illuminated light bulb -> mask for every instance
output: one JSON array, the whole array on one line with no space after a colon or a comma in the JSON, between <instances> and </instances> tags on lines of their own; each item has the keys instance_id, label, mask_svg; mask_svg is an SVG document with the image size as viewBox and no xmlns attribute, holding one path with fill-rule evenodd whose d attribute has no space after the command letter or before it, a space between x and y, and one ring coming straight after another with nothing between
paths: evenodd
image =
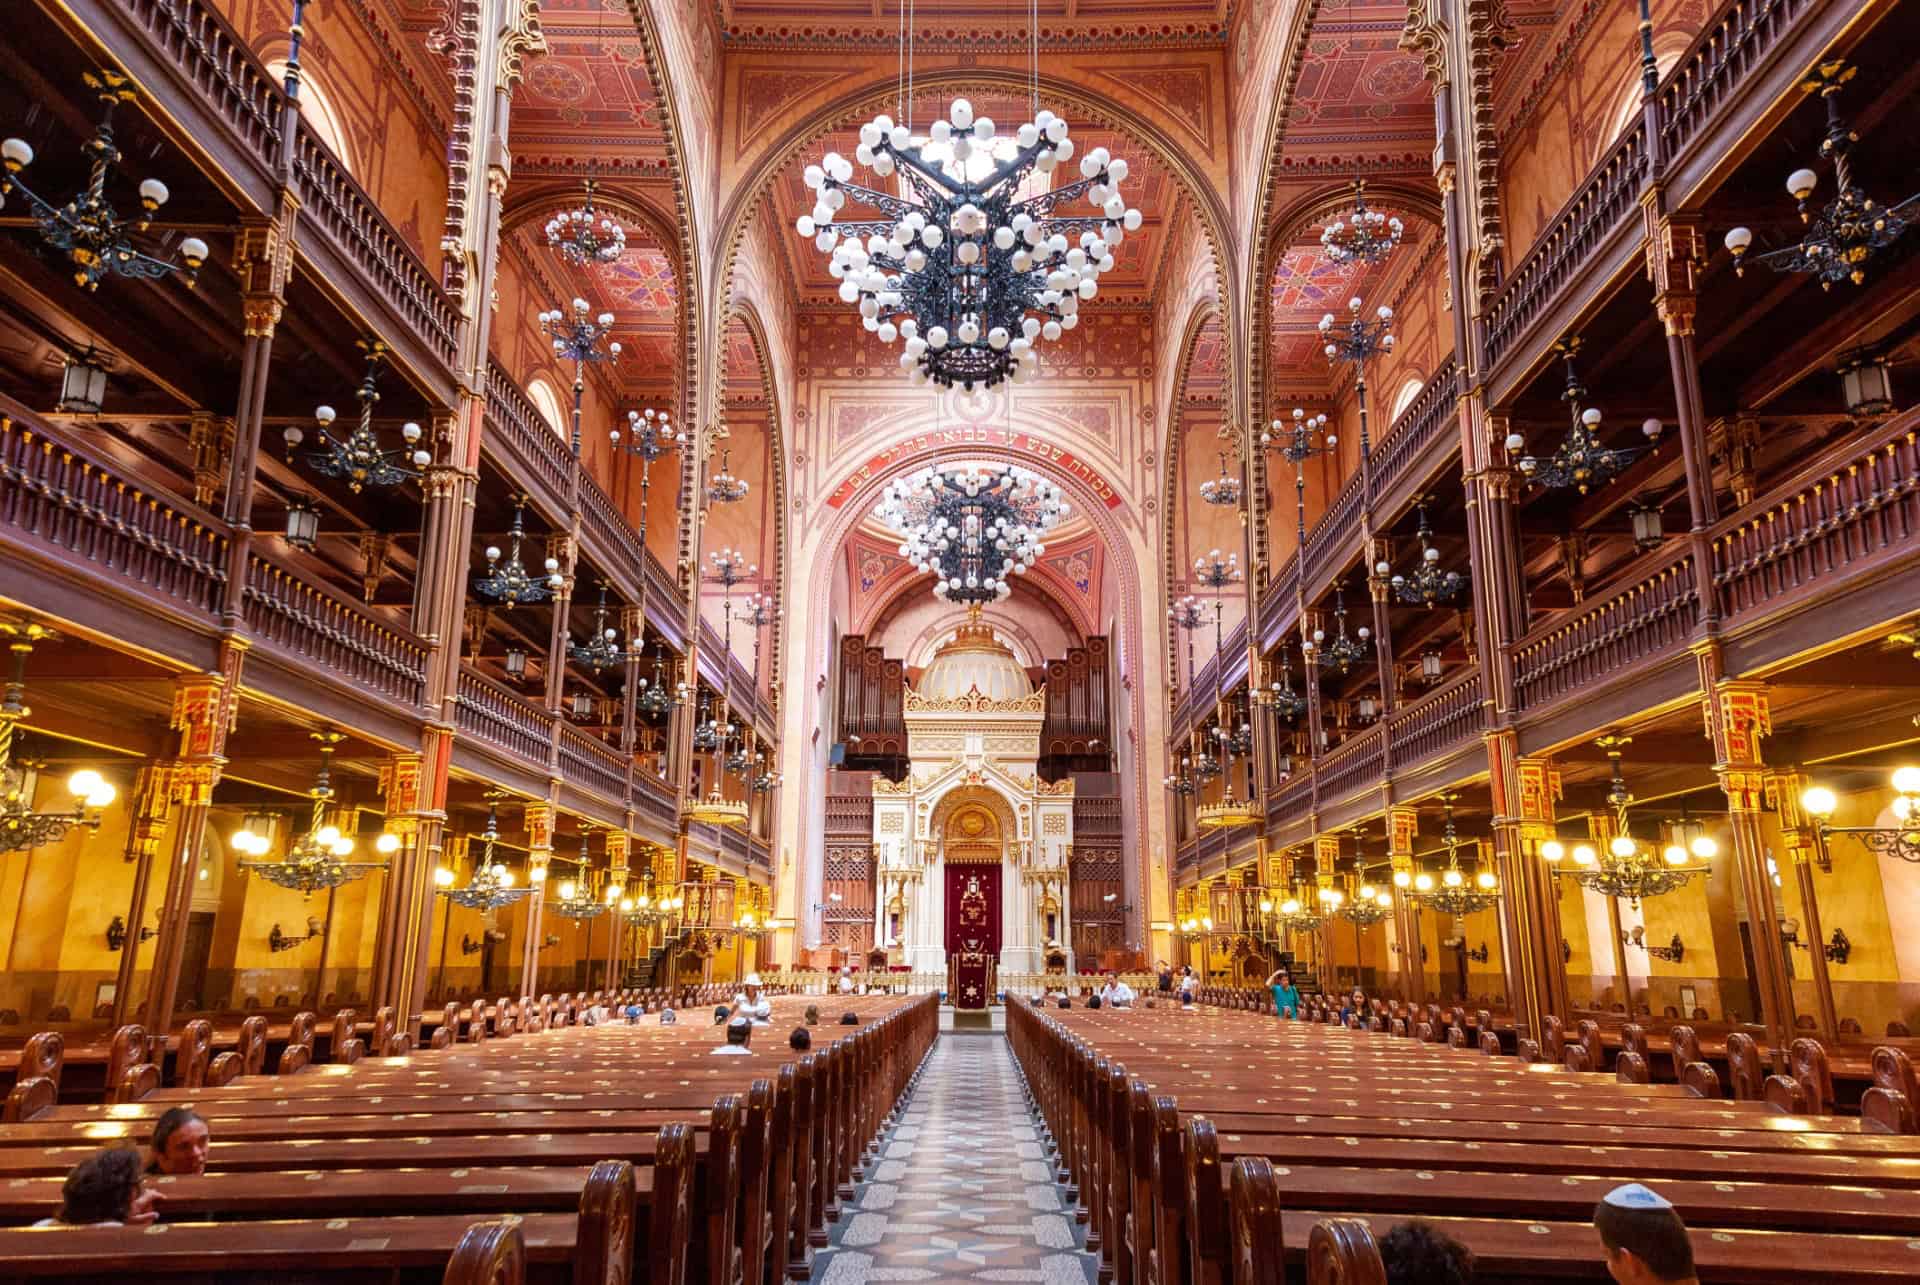
<instances>
[{"instance_id":1,"label":"illuminated light bulb","mask_svg":"<svg viewBox=\"0 0 1920 1285\"><path fill-rule=\"evenodd\" d=\"M571 901L575 899L577 889L575 884L571 881L564 881L559 886L558 890L560 899L564 901Z\"/></svg>"},{"instance_id":2,"label":"illuminated light bulb","mask_svg":"<svg viewBox=\"0 0 1920 1285\"><path fill-rule=\"evenodd\" d=\"M530 867L528 878L530 883L536 885L544 884L548 877L548 867L544 865Z\"/></svg>"},{"instance_id":3,"label":"illuminated light bulb","mask_svg":"<svg viewBox=\"0 0 1920 1285\"><path fill-rule=\"evenodd\" d=\"M1358 890L1358 896L1361 901L1372 901L1375 897L1375 890L1371 884L1367 883L1362 883Z\"/></svg>"},{"instance_id":4,"label":"illuminated light bulb","mask_svg":"<svg viewBox=\"0 0 1920 1285\"><path fill-rule=\"evenodd\" d=\"M1297 899L1289 898L1282 906L1282 913L1288 916L1292 916L1298 914L1300 909L1300 904Z\"/></svg>"},{"instance_id":5,"label":"illuminated light bulb","mask_svg":"<svg viewBox=\"0 0 1920 1285\"><path fill-rule=\"evenodd\" d=\"M1395 886L1403 889L1411 886L1412 881L1412 877L1410 873L1406 871L1396 871L1393 875L1393 882Z\"/></svg>"},{"instance_id":6,"label":"illuminated light bulb","mask_svg":"<svg viewBox=\"0 0 1920 1285\"><path fill-rule=\"evenodd\" d=\"M1663 850L1663 858L1668 865L1676 867L1686 864L1688 858L1685 848L1677 844L1669 844Z\"/></svg>"},{"instance_id":7,"label":"illuminated light bulb","mask_svg":"<svg viewBox=\"0 0 1920 1285\"><path fill-rule=\"evenodd\" d=\"M1259 907L1262 914L1271 914L1274 908L1274 903L1269 899L1262 899L1259 903Z\"/></svg>"},{"instance_id":8,"label":"illuminated light bulb","mask_svg":"<svg viewBox=\"0 0 1920 1285\"><path fill-rule=\"evenodd\" d=\"M651 903L651 899L646 895L642 894L634 899L635 904L642 909L647 908Z\"/></svg>"},{"instance_id":9,"label":"illuminated light bulb","mask_svg":"<svg viewBox=\"0 0 1920 1285\"><path fill-rule=\"evenodd\" d=\"M314 838L316 843L325 847L333 847L341 837L341 832L337 826L328 824L315 833Z\"/></svg>"},{"instance_id":10,"label":"illuminated light bulb","mask_svg":"<svg viewBox=\"0 0 1920 1285\"><path fill-rule=\"evenodd\" d=\"M87 798L106 788L106 782L99 772L92 769L82 769L73 773L68 780L68 788L73 795L80 798Z\"/></svg>"},{"instance_id":11,"label":"illuminated light bulb","mask_svg":"<svg viewBox=\"0 0 1920 1285\"><path fill-rule=\"evenodd\" d=\"M514 883L514 876L511 870L502 864L496 864L493 868L493 875L502 887L512 887Z\"/></svg>"},{"instance_id":12,"label":"illuminated light bulb","mask_svg":"<svg viewBox=\"0 0 1920 1285\"><path fill-rule=\"evenodd\" d=\"M435 868L434 877L435 884L441 887L449 887L454 884L456 876L452 870L443 866Z\"/></svg>"},{"instance_id":13,"label":"illuminated light bulb","mask_svg":"<svg viewBox=\"0 0 1920 1285\"><path fill-rule=\"evenodd\" d=\"M1384 909L1391 909L1393 903L1391 894L1382 890L1375 899L1377 905Z\"/></svg>"},{"instance_id":14,"label":"illuminated light bulb","mask_svg":"<svg viewBox=\"0 0 1920 1285\"><path fill-rule=\"evenodd\" d=\"M1214 929L1214 923L1210 917L1203 917L1202 922L1205 929L1210 932Z\"/></svg>"},{"instance_id":15,"label":"illuminated light bulb","mask_svg":"<svg viewBox=\"0 0 1920 1285\"><path fill-rule=\"evenodd\" d=\"M1920 795L1920 767L1904 766L1894 772L1892 778L1893 787L1903 795Z\"/></svg>"},{"instance_id":16,"label":"illuminated light bulb","mask_svg":"<svg viewBox=\"0 0 1920 1285\"><path fill-rule=\"evenodd\" d=\"M1609 851L1616 857L1625 858L1633 856L1637 849L1636 842L1627 834L1617 834L1609 842Z\"/></svg>"},{"instance_id":17,"label":"illuminated light bulb","mask_svg":"<svg viewBox=\"0 0 1920 1285\"><path fill-rule=\"evenodd\" d=\"M1811 786L1801 795L1801 807L1812 816L1823 818L1831 816L1837 808L1837 797L1834 791L1824 786Z\"/></svg>"},{"instance_id":18,"label":"illuminated light bulb","mask_svg":"<svg viewBox=\"0 0 1920 1285\"><path fill-rule=\"evenodd\" d=\"M383 854L390 854L399 850L401 846L401 840L399 836L382 832L375 841L375 850Z\"/></svg>"},{"instance_id":19,"label":"illuminated light bulb","mask_svg":"<svg viewBox=\"0 0 1920 1285\"><path fill-rule=\"evenodd\" d=\"M632 899L622 899L619 905L620 910L624 913L631 912L634 908L634 903Z\"/></svg>"},{"instance_id":20,"label":"illuminated light bulb","mask_svg":"<svg viewBox=\"0 0 1920 1285\"><path fill-rule=\"evenodd\" d=\"M356 843L352 838L343 836L332 844L332 852L334 856L344 858L352 854Z\"/></svg>"},{"instance_id":21,"label":"illuminated light bulb","mask_svg":"<svg viewBox=\"0 0 1920 1285\"><path fill-rule=\"evenodd\" d=\"M1903 822L1908 820L1913 811L1914 801L1912 797L1905 795L1898 795L1892 802L1890 809L1896 817Z\"/></svg>"},{"instance_id":22,"label":"illuminated light bulb","mask_svg":"<svg viewBox=\"0 0 1920 1285\"><path fill-rule=\"evenodd\" d=\"M1430 875L1423 872L1415 877L1413 885L1416 891L1424 893L1432 890L1434 882Z\"/></svg>"},{"instance_id":23,"label":"illuminated light bulb","mask_svg":"<svg viewBox=\"0 0 1920 1285\"><path fill-rule=\"evenodd\" d=\"M1562 844L1556 840L1549 840L1541 845L1540 852L1541 857L1550 862L1559 862L1565 857L1566 853Z\"/></svg>"},{"instance_id":24,"label":"illuminated light bulb","mask_svg":"<svg viewBox=\"0 0 1920 1285\"><path fill-rule=\"evenodd\" d=\"M1593 865L1597 860L1597 851L1589 844L1582 843L1575 846L1572 852L1573 859L1578 865Z\"/></svg>"},{"instance_id":25,"label":"illuminated light bulb","mask_svg":"<svg viewBox=\"0 0 1920 1285\"><path fill-rule=\"evenodd\" d=\"M1446 886L1452 888L1462 887L1465 879L1459 870L1450 868L1443 874L1443 881Z\"/></svg>"},{"instance_id":26,"label":"illuminated light bulb","mask_svg":"<svg viewBox=\"0 0 1920 1285\"><path fill-rule=\"evenodd\" d=\"M1478 887L1484 891L1492 891L1496 889L1498 882L1497 878L1491 872L1483 871L1477 875L1476 880Z\"/></svg>"},{"instance_id":27,"label":"illuminated light bulb","mask_svg":"<svg viewBox=\"0 0 1920 1285\"><path fill-rule=\"evenodd\" d=\"M1694 856L1704 860L1717 856L1719 849L1716 841L1710 836L1704 834L1695 837L1689 844L1689 849Z\"/></svg>"}]
</instances>

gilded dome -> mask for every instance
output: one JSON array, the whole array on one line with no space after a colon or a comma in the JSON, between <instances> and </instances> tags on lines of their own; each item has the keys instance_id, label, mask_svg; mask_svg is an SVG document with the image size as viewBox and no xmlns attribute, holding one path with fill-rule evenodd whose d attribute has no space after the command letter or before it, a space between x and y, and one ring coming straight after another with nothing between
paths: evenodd
<instances>
[{"instance_id":1,"label":"gilded dome","mask_svg":"<svg viewBox=\"0 0 1920 1285\"><path fill-rule=\"evenodd\" d=\"M915 686L920 697L930 700L952 700L967 696L975 688L986 699L997 701L1019 700L1032 694L1033 689L1027 675L1008 646L995 636L991 627L972 612L966 622L959 626L954 637L938 649Z\"/></svg>"}]
</instances>

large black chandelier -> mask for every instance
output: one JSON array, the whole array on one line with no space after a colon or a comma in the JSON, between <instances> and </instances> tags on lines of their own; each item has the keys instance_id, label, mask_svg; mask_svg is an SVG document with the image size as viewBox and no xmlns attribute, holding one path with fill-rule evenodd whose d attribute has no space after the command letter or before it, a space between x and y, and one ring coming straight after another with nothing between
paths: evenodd
<instances>
[{"instance_id":1,"label":"large black chandelier","mask_svg":"<svg viewBox=\"0 0 1920 1285\"><path fill-rule=\"evenodd\" d=\"M577 297L571 301L571 311L556 308L540 312L536 317L540 328L550 338L554 355L574 363L573 400L570 421L570 449L577 458L581 450L581 421L585 384L584 372L587 365L617 359L623 347L618 341L609 342L604 350L599 345L610 333L616 319L610 311L593 315L586 300Z\"/></svg>"},{"instance_id":2,"label":"large black chandelier","mask_svg":"<svg viewBox=\"0 0 1920 1285\"><path fill-rule=\"evenodd\" d=\"M1367 655L1368 649L1366 644L1371 635L1370 629L1363 625L1357 629L1357 638L1348 635L1343 587L1335 585L1335 611L1336 631L1335 638L1328 640L1325 629L1315 628L1311 639L1301 642L1303 652L1317 653L1321 669L1336 676L1346 674Z\"/></svg>"},{"instance_id":3,"label":"large black chandelier","mask_svg":"<svg viewBox=\"0 0 1920 1285\"><path fill-rule=\"evenodd\" d=\"M358 492L365 487L391 487L419 477L421 470L431 463L431 453L420 445L422 430L420 424L410 421L402 426L403 446L392 449L384 448L373 422L373 409L378 400L378 371L389 350L382 340L357 340L357 345L366 355L366 370L354 395L360 406L353 428L343 440L332 432L338 414L331 405L318 405L313 413L317 426L318 448L307 455L309 465L320 475L346 481L351 491ZM304 442L305 433L298 425L288 425L282 433L290 454Z\"/></svg>"},{"instance_id":4,"label":"large black chandelier","mask_svg":"<svg viewBox=\"0 0 1920 1285\"><path fill-rule=\"evenodd\" d=\"M236 862L241 870L259 875L275 885L310 896L317 891L336 889L388 866L386 861L358 862L350 860L357 841L327 818L327 810L334 797L330 775L331 758L344 735L326 730L312 734L320 746L321 764L309 793L312 802L308 830L293 841L284 857L275 862L263 859L271 844L270 837L248 826L231 836L232 847L245 855ZM383 832L375 841L376 851L389 855L401 847L398 836Z\"/></svg>"},{"instance_id":5,"label":"large black chandelier","mask_svg":"<svg viewBox=\"0 0 1920 1285\"><path fill-rule=\"evenodd\" d=\"M643 678L637 679L636 709L640 716L655 721L665 717L675 708L685 704L687 696L687 684L683 681L670 687L664 673L664 659L663 646L657 643L652 679Z\"/></svg>"},{"instance_id":6,"label":"large black chandelier","mask_svg":"<svg viewBox=\"0 0 1920 1285\"><path fill-rule=\"evenodd\" d=\"M720 470L710 476L706 490L709 500L715 503L730 504L743 500L750 493L750 484L744 479L732 474L730 470L730 450L723 451Z\"/></svg>"},{"instance_id":7,"label":"large black chandelier","mask_svg":"<svg viewBox=\"0 0 1920 1285\"><path fill-rule=\"evenodd\" d=\"M555 214L544 226L548 242L570 266L585 267L598 263L609 263L619 259L626 249L625 231L621 224L595 208L594 194L598 183L589 176L584 182L584 197L581 206Z\"/></svg>"},{"instance_id":8,"label":"large black chandelier","mask_svg":"<svg viewBox=\"0 0 1920 1285\"><path fill-rule=\"evenodd\" d=\"M490 802L486 826L480 837L483 841L482 853L474 860L468 883L458 886L454 873L444 867L436 871L437 892L462 908L489 911L519 901L537 890L538 885L532 882L518 886L510 867L492 860L495 847L499 837L495 804Z\"/></svg>"},{"instance_id":9,"label":"large black chandelier","mask_svg":"<svg viewBox=\"0 0 1920 1285\"><path fill-rule=\"evenodd\" d=\"M102 810L116 798L116 789L92 768L74 772L66 783L75 803L72 812L34 810L39 773L37 763L16 755L17 725L31 713L24 700L26 660L36 644L55 638L54 630L29 621L0 621L0 635L5 637L13 660L12 671L0 704L0 853L31 849L63 838L76 824L98 831Z\"/></svg>"},{"instance_id":10,"label":"large black chandelier","mask_svg":"<svg viewBox=\"0 0 1920 1285\"><path fill-rule=\"evenodd\" d=\"M1175 772L1164 778L1163 785L1176 796L1184 798L1192 796L1197 791L1197 783L1194 776L1191 756L1183 753L1178 760Z\"/></svg>"},{"instance_id":11,"label":"large black chandelier","mask_svg":"<svg viewBox=\"0 0 1920 1285\"><path fill-rule=\"evenodd\" d=\"M1045 176L1075 154L1066 121L1045 109L1006 140L964 99L956 99L923 139L885 113L861 127L854 159L885 181L898 173L910 197L853 184L854 163L834 151L803 172L816 206L795 225L830 261L843 301L859 305L864 325L886 343L905 341L899 364L917 381L973 389L1026 378L1037 369L1036 339L1051 342L1078 324L1080 305L1098 294L1098 277L1115 266L1114 250L1143 220L1118 192L1129 165L1098 147L1082 158L1080 181L1031 195L1030 175ZM880 213L876 220L834 222L850 197ZM1075 218L1054 213L1082 196L1098 211Z\"/></svg>"},{"instance_id":12,"label":"large black chandelier","mask_svg":"<svg viewBox=\"0 0 1920 1285\"><path fill-rule=\"evenodd\" d=\"M877 516L904 537L898 552L911 560L919 572L935 574L934 596L946 601L977 605L1006 598L1011 593L1010 576L1024 573L1045 550L1041 537L1071 510L1055 483L1017 466L941 470L931 467L890 482L877 508Z\"/></svg>"},{"instance_id":13,"label":"large black chandelier","mask_svg":"<svg viewBox=\"0 0 1920 1285\"><path fill-rule=\"evenodd\" d=\"M1648 445L1610 449L1601 445L1596 434L1603 416L1599 408L1580 406L1589 392L1577 375L1575 360L1583 341L1577 336L1568 336L1555 344L1554 349L1564 360L1567 376L1561 398L1569 405L1570 423L1568 433L1550 458L1521 455L1516 464L1523 475L1537 486L1553 489L1575 488L1583 495L1596 486L1603 485L1656 445L1663 429L1660 419L1648 418L1641 427ZM1508 454L1517 454L1525 449L1525 439L1516 431L1504 440Z\"/></svg>"},{"instance_id":14,"label":"large black chandelier","mask_svg":"<svg viewBox=\"0 0 1920 1285\"><path fill-rule=\"evenodd\" d=\"M1432 607L1438 604L1452 602L1458 597L1465 584L1465 578L1457 571L1439 569L1440 551L1434 545L1425 507L1422 503L1417 509L1418 519L1417 535L1422 549L1421 562L1411 574L1393 574L1389 582L1396 597L1403 605ZM1386 575L1391 566L1383 560L1375 567L1379 574Z\"/></svg>"},{"instance_id":15,"label":"large black chandelier","mask_svg":"<svg viewBox=\"0 0 1920 1285\"><path fill-rule=\"evenodd\" d=\"M137 279L156 279L178 272L191 288L208 254L208 244L196 236L180 240L177 260L157 257L136 248L132 237L148 232L154 214L171 196L161 180L149 177L139 184L140 211L131 218L123 218L105 196L105 188L122 156L114 140L112 117L117 106L138 97L129 79L116 71L105 69L84 74L84 82L95 91L103 109L99 124L80 150L90 159L87 185L63 204L56 205L28 188L19 175L34 160L34 149L24 140L13 136L0 143L0 208L16 192L24 197L44 243L64 253L74 266L73 279L90 292L110 273Z\"/></svg>"},{"instance_id":16,"label":"large black chandelier","mask_svg":"<svg viewBox=\"0 0 1920 1285\"><path fill-rule=\"evenodd\" d=\"M569 645L569 655L572 660L598 673L622 664L634 654L624 650L617 644L618 629L605 623L608 610L608 585L603 581L599 587L599 599L595 609L593 632L585 643Z\"/></svg>"},{"instance_id":17,"label":"large black chandelier","mask_svg":"<svg viewBox=\"0 0 1920 1285\"><path fill-rule=\"evenodd\" d=\"M1452 795L1444 798L1445 814L1443 840L1449 861L1438 882L1425 871L1413 876L1411 897L1419 905L1443 914L1461 917L1491 908L1498 903L1500 896L1498 879L1492 871L1477 868L1471 878L1461 870L1458 851L1460 843L1452 811Z\"/></svg>"},{"instance_id":18,"label":"large black chandelier","mask_svg":"<svg viewBox=\"0 0 1920 1285\"><path fill-rule=\"evenodd\" d=\"M1266 696L1266 701L1281 722L1291 724L1307 711L1307 698L1293 686L1291 667L1291 651L1283 640L1279 653L1280 677L1272 681Z\"/></svg>"},{"instance_id":19,"label":"large black chandelier","mask_svg":"<svg viewBox=\"0 0 1920 1285\"><path fill-rule=\"evenodd\" d=\"M1641 900L1669 893L1685 885L1694 876L1708 873L1718 845L1702 833L1690 847L1672 843L1660 852L1643 845L1630 834L1627 814L1633 798L1624 783L1621 764L1622 749L1632 738L1607 734L1594 741L1609 756L1612 782L1606 800L1613 813L1613 833L1602 850L1587 842L1576 844L1569 853L1557 839L1541 844L1541 856L1558 872L1568 875L1583 887L1607 897L1624 898L1637 908Z\"/></svg>"},{"instance_id":20,"label":"large black chandelier","mask_svg":"<svg viewBox=\"0 0 1920 1285\"><path fill-rule=\"evenodd\" d=\"M1840 112L1839 97L1842 87L1856 75L1858 68L1837 60L1820 63L1801 81L1802 92L1819 95L1826 103L1827 126L1819 147L1819 156L1833 164L1838 192L1835 198L1816 213L1808 204L1819 182L1816 170L1802 167L1788 176L1786 186L1808 231L1797 244L1755 256L1758 261L1778 272L1811 274L1825 290L1842 281L1863 284L1868 263L1907 231L1911 212L1920 204L1920 193L1890 207L1879 204L1853 181L1849 157L1859 139ZM1737 275L1742 275L1754 235L1748 227L1734 227L1723 240L1732 255Z\"/></svg>"},{"instance_id":21,"label":"large black chandelier","mask_svg":"<svg viewBox=\"0 0 1920 1285\"><path fill-rule=\"evenodd\" d=\"M503 562L500 546L491 545L485 549L487 571L474 575L473 590L482 596L512 606L545 602L564 583L558 560L552 557L545 560L543 577L537 579L528 573L523 563L521 549L524 536L524 497L516 497L513 519L509 534L509 549Z\"/></svg>"},{"instance_id":22,"label":"large black chandelier","mask_svg":"<svg viewBox=\"0 0 1920 1285\"><path fill-rule=\"evenodd\" d=\"M1405 231L1402 219L1368 208L1364 196L1365 180L1356 180L1354 186L1354 208L1344 220L1336 220L1321 231L1321 245L1328 258L1340 264L1377 264L1385 261L1400 244Z\"/></svg>"},{"instance_id":23,"label":"large black chandelier","mask_svg":"<svg viewBox=\"0 0 1920 1285\"><path fill-rule=\"evenodd\" d=\"M1231 506L1239 504L1242 494L1242 483L1240 478L1230 473L1227 466L1226 452L1220 452L1220 473L1217 478L1204 481L1199 486L1200 498L1207 504L1218 506Z\"/></svg>"}]
</instances>

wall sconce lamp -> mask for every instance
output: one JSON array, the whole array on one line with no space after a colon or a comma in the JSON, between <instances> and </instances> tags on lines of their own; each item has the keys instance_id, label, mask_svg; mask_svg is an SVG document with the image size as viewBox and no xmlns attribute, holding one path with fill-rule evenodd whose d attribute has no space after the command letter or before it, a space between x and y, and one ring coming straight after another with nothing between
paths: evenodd
<instances>
[{"instance_id":1,"label":"wall sconce lamp","mask_svg":"<svg viewBox=\"0 0 1920 1285\"><path fill-rule=\"evenodd\" d=\"M1464 948L1463 952L1466 958L1475 962L1486 963L1490 960L1490 951L1487 943L1483 941L1477 948Z\"/></svg>"},{"instance_id":2,"label":"wall sconce lamp","mask_svg":"<svg viewBox=\"0 0 1920 1285\"><path fill-rule=\"evenodd\" d=\"M123 916L115 914L106 930L106 940L108 949L115 952L122 950L129 936L129 931ZM156 930L143 926L139 931L139 941L144 942L156 936Z\"/></svg>"},{"instance_id":3,"label":"wall sconce lamp","mask_svg":"<svg viewBox=\"0 0 1920 1285\"><path fill-rule=\"evenodd\" d=\"M1853 945L1842 929L1836 928L1828 941L1820 947L1828 962L1838 965L1847 964ZM1797 949L1812 951L1812 943L1801 940L1798 919L1788 918L1782 922L1781 937L1786 944Z\"/></svg>"},{"instance_id":4,"label":"wall sconce lamp","mask_svg":"<svg viewBox=\"0 0 1920 1285\"><path fill-rule=\"evenodd\" d=\"M542 944L539 948L540 952L544 952L560 943L560 937L555 934L545 934Z\"/></svg>"},{"instance_id":5,"label":"wall sconce lamp","mask_svg":"<svg viewBox=\"0 0 1920 1285\"><path fill-rule=\"evenodd\" d=\"M1677 963L1682 962L1685 954L1683 939L1676 932L1667 946L1649 945L1646 940L1646 929L1642 926L1636 926L1630 930L1622 930L1622 944L1642 949L1649 957Z\"/></svg>"},{"instance_id":6,"label":"wall sconce lamp","mask_svg":"<svg viewBox=\"0 0 1920 1285\"><path fill-rule=\"evenodd\" d=\"M293 949L310 940L321 935L323 931L323 924L318 917L310 916L306 920L307 933L299 936L290 936L284 933L277 922L272 926L268 939L270 950L276 953Z\"/></svg>"}]
</instances>

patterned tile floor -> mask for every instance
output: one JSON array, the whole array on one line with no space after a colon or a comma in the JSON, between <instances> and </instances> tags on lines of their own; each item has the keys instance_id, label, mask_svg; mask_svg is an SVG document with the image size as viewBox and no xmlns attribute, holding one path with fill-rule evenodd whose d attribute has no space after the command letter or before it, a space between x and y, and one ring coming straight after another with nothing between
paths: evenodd
<instances>
[{"instance_id":1,"label":"patterned tile floor","mask_svg":"<svg viewBox=\"0 0 1920 1285\"><path fill-rule=\"evenodd\" d=\"M1035 1282L1041 1285L1095 1285L1096 1260L1084 1250L1084 1228L1075 1224L1062 1187L1053 1181L1037 1121L1026 1104L1019 1074L1003 1035L947 1032L938 1041L898 1124L884 1137L877 1160L832 1231L832 1244L816 1256L813 1280L818 1285L863 1285L867 1282Z\"/></svg>"}]
</instances>

